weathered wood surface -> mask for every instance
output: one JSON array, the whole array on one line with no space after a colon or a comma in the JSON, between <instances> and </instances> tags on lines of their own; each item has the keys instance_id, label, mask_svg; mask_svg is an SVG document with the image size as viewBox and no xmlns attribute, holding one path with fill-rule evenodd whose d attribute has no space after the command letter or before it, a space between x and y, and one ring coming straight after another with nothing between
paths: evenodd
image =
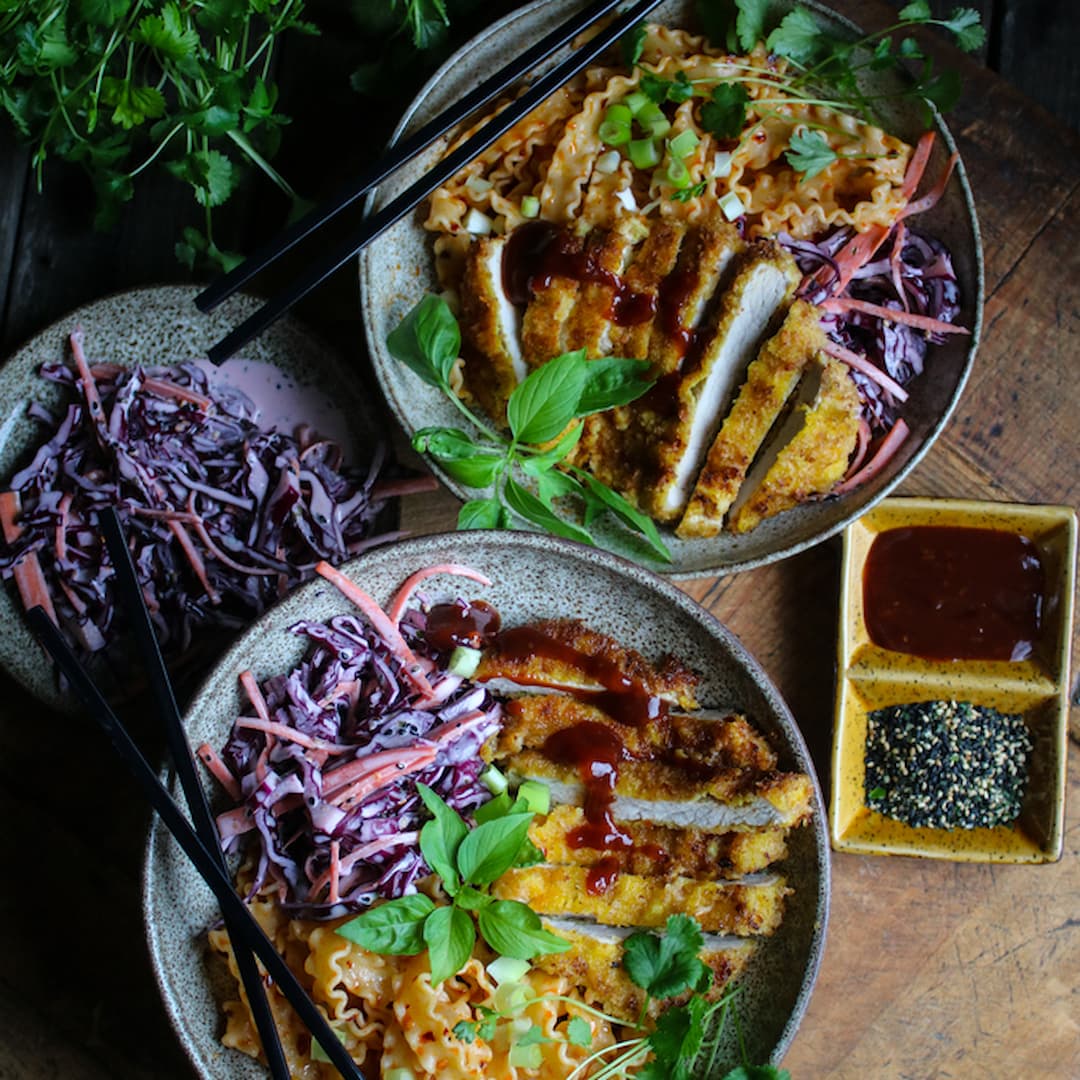
<instances>
[{"instance_id":1,"label":"weathered wood surface","mask_svg":"<svg viewBox=\"0 0 1080 1080\"><path fill-rule=\"evenodd\" d=\"M998 867L854 856L835 857L831 931L818 987L786 1062L795 1078L995 1078L1026 1074L1080 1078L1080 741L1070 745L1070 786L1064 858L1052 867ZM143 945L138 882L147 813L134 789L88 724L47 715L6 679L0 681L0 801L7 823L0 849L6 871L0 939L0 1076L14 1080L183 1078L192 1075L161 1009ZM938 49L966 73L966 92L951 121L975 191L985 247L987 302L983 344L959 409L938 443L905 485L905 493L1061 503L1080 503L1076 423L1080 402L1075 366L1080 334L1080 139L975 61ZM131 211L117 236L102 240L81 226L85 198L76 180L59 175L42 200L27 194L26 156L0 137L0 283L2 352L69 309L113 289L184 277L169 254L176 226L189 213L181 194L153 193ZM686 582L686 590L735 631L775 680L801 724L826 783L834 682L839 544L833 540L785 562L742 575ZM1008 30L1026 9L1039 9L1046 29L1071 15L1073 5L981 0L993 26L986 59L1004 68L1009 56L1050 86L1076 55L1062 26L1034 51L1014 46ZM352 357L360 352L351 274L344 273L304 311ZM407 505L408 524L419 532L449 527L457 502L443 492ZM260 235L281 208L257 198L231 226L239 243ZM884 25L890 9L879 0L835 4L865 26ZM317 191L318 134L305 143L310 191ZM1061 101L1076 107L1076 81L1058 77ZM145 716L131 721L150 748L157 744Z\"/></svg>"}]
</instances>

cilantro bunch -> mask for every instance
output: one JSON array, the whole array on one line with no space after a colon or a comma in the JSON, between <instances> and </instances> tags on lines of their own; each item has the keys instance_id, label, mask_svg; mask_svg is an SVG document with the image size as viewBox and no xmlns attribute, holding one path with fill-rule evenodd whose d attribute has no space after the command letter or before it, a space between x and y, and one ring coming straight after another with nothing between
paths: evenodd
<instances>
[{"instance_id":1,"label":"cilantro bunch","mask_svg":"<svg viewBox=\"0 0 1080 1080\"><path fill-rule=\"evenodd\" d=\"M189 187L204 212L204 228L186 228L176 254L191 267L198 261L228 269L239 257L218 248L213 237L212 210L229 199L246 173L256 168L267 175L300 210L300 199L270 163L289 118L277 111L278 91L269 74L278 39L288 30L316 34L316 28L302 19L303 0L95 0L0 0L0 105L21 138L31 146L38 188L43 186L46 161L52 156L85 167L98 197L97 227L110 227L123 204L133 197L138 176L152 167L163 168Z\"/></svg>"},{"instance_id":2,"label":"cilantro bunch","mask_svg":"<svg viewBox=\"0 0 1080 1080\"><path fill-rule=\"evenodd\" d=\"M478 931L490 947L501 956L522 959L569 949L570 943L544 929L536 913L519 901L493 899L486 889L512 866L532 866L544 857L526 835L538 805L521 795L512 803L490 801L475 812L478 823L473 829L428 786L418 782L417 791L433 816L420 831L420 848L429 866L439 877L451 904L438 905L425 894L406 895L373 908L337 929L338 934L372 952L396 955L415 955L428 949L433 986L458 972L471 957Z\"/></svg>"},{"instance_id":3,"label":"cilantro bunch","mask_svg":"<svg viewBox=\"0 0 1080 1080\"><path fill-rule=\"evenodd\" d=\"M450 379L460 352L460 329L446 302L428 294L386 339L389 352L427 383L441 390L473 426L475 433L452 427L424 427L413 436L414 449L431 454L457 482L491 493L466 502L459 513L459 529L511 528L516 517L557 535L591 545L596 542L589 528L600 515L610 514L635 536L643 537L653 553L668 562L671 558L652 519L582 469L566 464L566 459L581 438L583 417L635 400L653 384L646 379L647 361L616 358L587 359L584 350L561 355L533 371L510 395L507 410L509 439L476 416L452 389ZM581 508L581 525L556 508L556 501L565 499ZM535 495L522 480L526 478L535 487Z\"/></svg>"}]
</instances>

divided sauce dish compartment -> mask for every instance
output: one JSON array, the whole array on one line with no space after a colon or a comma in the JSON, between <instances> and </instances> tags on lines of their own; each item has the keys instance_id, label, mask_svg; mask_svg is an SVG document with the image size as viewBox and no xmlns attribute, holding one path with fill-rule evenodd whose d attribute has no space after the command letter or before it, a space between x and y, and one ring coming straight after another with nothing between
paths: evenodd
<instances>
[{"instance_id":1,"label":"divided sauce dish compartment","mask_svg":"<svg viewBox=\"0 0 1080 1080\"><path fill-rule=\"evenodd\" d=\"M1063 840L1070 656L1076 564L1076 513L1069 507L895 497L884 501L844 531L841 607L830 804L830 836L834 850L866 854L904 854L967 861L1043 863L1060 859ZM980 528L1026 537L1037 550L1044 569L1043 607L1039 631L1026 660L934 660L878 646L869 636L864 605L864 569L875 538L890 530L924 526ZM866 739L869 713L891 706L948 699L1021 716L1032 744L1020 814L1014 823L972 829L914 827L866 806Z\"/></svg>"}]
</instances>

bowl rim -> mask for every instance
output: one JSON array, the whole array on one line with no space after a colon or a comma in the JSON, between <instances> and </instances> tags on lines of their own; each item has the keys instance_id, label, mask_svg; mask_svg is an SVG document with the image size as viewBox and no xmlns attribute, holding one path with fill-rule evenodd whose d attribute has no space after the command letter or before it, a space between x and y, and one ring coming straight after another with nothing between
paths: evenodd
<instances>
[{"instance_id":1,"label":"bowl rim","mask_svg":"<svg viewBox=\"0 0 1080 1080\"><path fill-rule=\"evenodd\" d=\"M539 559L554 557L614 575L653 592L728 653L757 687L799 767L808 773L813 787L814 817L807 827L813 832L813 862L817 871L817 884L807 962L789 1014L769 1058L777 1063L788 1050L808 1007L824 955L831 905L831 855L826 807L821 784L805 740L791 710L762 666L729 628L670 581L621 556L547 534L519 531L469 530L410 538L386 547L374 549L342 565L341 570L362 585L370 564L420 565L421 553L450 546L461 550L460 560L467 563L480 557L485 549L512 550ZM155 874L158 845L169 842L179 851L156 816L152 816L147 828L140 882L144 935L153 973L167 1014L186 1055L199 1075L206 1059L198 1041L185 1026L176 993L168 978L162 938L156 927L156 914L165 897ZM269 630L267 624L293 615L289 609L302 607L305 592L328 587L327 582L316 579L303 584L272 607L230 645L201 683L185 713L185 722L203 699L212 696L216 683L242 669L245 654L250 655L253 640ZM172 771L166 767L161 776L179 798Z\"/></svg>"},{"instance_id":2,"label":"bowl rim","mask_svg":"<svg viewBox=\"0 0 1080 1080\"><path fill-rule=\"evenodd\" d=\"M874 491L871 480L864 488L863 500L838 519L821 527L818 531L772 551L707 566L681 567L649 563L656 573L675 582L757 568L803 552L836 535L896 489L922 461L938 439L956 409L967 384L981 339L985 300L985 277L983 245L973 194L963 159L960 155L951 131L936 106L928 103L933 127L949 154L956 155L955 178L960 188L966 226L971 232L975 294L971 304L972 326L957 380L943 411L928 429L922 441L886 480ZM518 20L530 19L548 8L562 16L584 6L585 0L534 0L498 19L462 45L434 72L409 104L388 141L391 148L402 139L431 94L452 70L466 63L470 53L485 46L493 38L506 34ZM375 334L377 308L366 285L371 276L372 244L358 255L358 280L364 337L374 373L389 410L409 438L415 433L406 399L396 393L387 373L399 365L384 356L384 344ZM780 0L781 5L790 9L798 4L812 10L818 17L843 28L848 33L863 34L857 23L818 0ZM425 454L425 464L450 492L463 502L475 496L441 467L437 459ZM379 199L381 184L365 195L365 212L370 214ZM857 499L856 491L845 497Z\"/></svg>"}]
</instances>

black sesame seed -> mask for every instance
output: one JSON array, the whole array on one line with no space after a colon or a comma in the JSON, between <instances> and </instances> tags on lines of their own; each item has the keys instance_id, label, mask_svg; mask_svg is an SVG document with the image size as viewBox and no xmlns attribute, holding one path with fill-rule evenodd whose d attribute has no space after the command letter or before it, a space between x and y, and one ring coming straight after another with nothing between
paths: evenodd
<instances>
[{"instance_id":1,"label":"black sesame seed","mask_svg":"<svg viewBox=\"0 0 1080 1080\"><path fill-rule=\"evenodd\" d=\"M865 802L869 808L910 825L943 828L991 827L1015 821L1020 812L1032 743L1022 717L965 702L931 701L892 706L869 713L866 746Z\"/></svg>"}]
</instances>

